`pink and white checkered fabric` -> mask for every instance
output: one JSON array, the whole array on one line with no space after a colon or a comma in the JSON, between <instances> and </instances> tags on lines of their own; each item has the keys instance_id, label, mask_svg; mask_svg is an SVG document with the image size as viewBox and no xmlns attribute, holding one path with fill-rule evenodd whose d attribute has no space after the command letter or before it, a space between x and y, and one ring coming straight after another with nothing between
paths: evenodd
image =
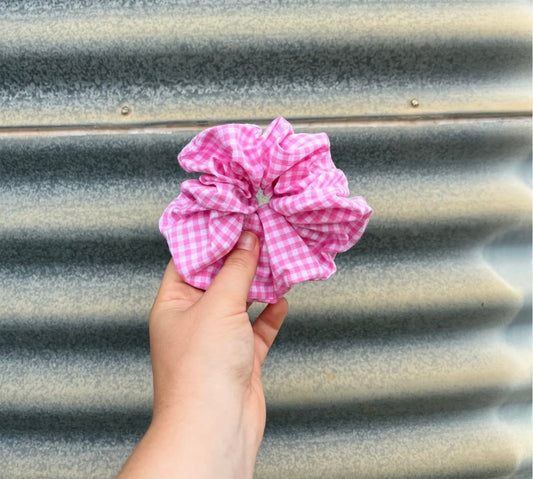
<instances>
[{"instance_id":1,"label":"pink and white checkered fabric","mask_svg":"<svg viewBox=\"0 0 533 479\"><path fill-rule=\"evenodd\" d=\"M160 231L166 238L178 272L190 284L201 289L207 289L223 264L224 258L233 248L243 230L252 231L258 236L261 248L258 267L247 300L273 303L282 297L293 284L309 280L328 279L336 270L334 259L336 253L348 250L360 239L373 212L362 196L349 198L347 179L343 172L335 167L330 155L329 140L326 134L294 134L292 127L284 118L279 117L271 123L263 135L259 126L247 124L228 124L207 129L195 137L178 156L179 163L186 171L205 173L197 180L186 180L181 186L181 194L166 208L159 222ZM256 196L260 188L270 203L259 206Z\"/></svg>"}]
</instances>

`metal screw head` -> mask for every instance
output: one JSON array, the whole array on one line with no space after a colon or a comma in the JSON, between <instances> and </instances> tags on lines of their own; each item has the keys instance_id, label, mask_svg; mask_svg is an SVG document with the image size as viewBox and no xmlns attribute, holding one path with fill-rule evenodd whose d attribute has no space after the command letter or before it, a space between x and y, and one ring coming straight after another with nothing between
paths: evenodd
<instances>
[{"instance_id":1,"label":"metal screw head","mask_svg":"<svg viewBox=\"0 0 533 479\"><path fill-rule=\"evenodd\" d=\"M125 116L129 114L130 114L131 111L129 106L126 105L121 108L121 114Z\"/></svg>"},{"instance_id":2,"label":"metal screw head","mask_svg":"<svg viewBox=\"0 0 533 479\"><path fill-rule=\"evenodd\" d=\"M419 106L419 101L417 99L413 98L414 99L411 99L410 103L412 107L416 107L415 108Z\"/></svg>"}]
</instances>

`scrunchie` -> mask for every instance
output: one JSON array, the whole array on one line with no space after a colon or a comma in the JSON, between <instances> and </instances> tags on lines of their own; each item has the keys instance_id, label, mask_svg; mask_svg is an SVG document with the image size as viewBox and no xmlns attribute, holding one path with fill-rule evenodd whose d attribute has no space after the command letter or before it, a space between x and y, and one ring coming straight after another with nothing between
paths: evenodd
<instances>
[{"instance_id":1,"label":"scrunchie","mask_svg":"<svg viewBox=\"0 0 533 479\"><path fill-rule=\"evenodd\" d=\"M343 172L335 167L330 155L329 138L325 133L313 134L295 134L289 122L280 117L271 123L263 135L260 127L248 124L229 124L206 129L196 136L177 156L183 170L204 173L198 180L188 180L182 183L180 195L166 208L159 222L160 230L167 241L178 272L186 282L200 289L207 289L223 264L224 258L233 248L244 229L258 235L260 243L259 263L247 300L275 303L296 283L311 280L328 279L336 270L334 259L336 253L346 251L358 241L364 232L372 211L362 196L349 198L348 182ZM260 206L256 197L259 189L271 200Z\"/></svg>"}]
</instances>

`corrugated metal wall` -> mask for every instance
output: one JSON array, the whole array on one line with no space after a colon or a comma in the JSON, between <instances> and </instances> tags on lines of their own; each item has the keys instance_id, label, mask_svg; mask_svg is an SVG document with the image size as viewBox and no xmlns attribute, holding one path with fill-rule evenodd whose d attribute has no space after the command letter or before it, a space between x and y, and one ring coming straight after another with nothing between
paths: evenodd
<instances>
[{"instance_id":1,"label":"corrugated metal wall","mask_svg":"<svg viewBox=\"0 0 533 479\"><path fill-rule=\"evenodd\" d=\"M297 1L272 4L261 1L153 1L85 0L81 2L22 0L0 2L0 478L113 478L150 422L151 390L147 316L169 254L156 222L184 178L175 157L191 137L207 125L241 120L264 125L281 114L302 131L326 131L331 137L333 160L347 173L352 193L364 195L375 211L366 235L355 249L338 257L339 272L331 281L301 285L289 293L291 311L263 370L268 409L267 430L256 468L256 478L531 478L531 180L531 15L529 1Z\"/></svg>"}]
</instances>

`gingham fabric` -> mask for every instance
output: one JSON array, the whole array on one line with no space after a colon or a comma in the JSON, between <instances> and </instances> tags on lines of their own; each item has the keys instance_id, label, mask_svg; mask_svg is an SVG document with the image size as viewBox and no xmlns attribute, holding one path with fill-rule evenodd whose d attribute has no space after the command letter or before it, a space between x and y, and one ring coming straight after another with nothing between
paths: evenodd
<instances>
[{"instance_id":1,"label":"gingham fabric","mask_svg":"<svg viewBox=\"0 0 533 479\"><path fill-rule=\"evenodd\" d=\"M326 134L295 134L289 122L280 117L273 121L263 134L259 126L247 124L228 124L207 129L195 137L178 156L179 163L186 171L205 173L197 180L186 180L181 186L181 194L166 208L159 222L160 230L166 239L177 269L186 282L200 289L207 289L223 264L224 258L233 248L243 230L255 232L260 242L260 254L258 267L247 300L273 303L280 299L293 284L309 280L328 279L336 270L334 259L336 253L345 251L354 245L364 232L372 211L362 196L349 198L347 179L343 172L335 167L330 155L329 140ZM260 188L270 203L260 206L256 197Z\"/></svg>"}]
</instances>

